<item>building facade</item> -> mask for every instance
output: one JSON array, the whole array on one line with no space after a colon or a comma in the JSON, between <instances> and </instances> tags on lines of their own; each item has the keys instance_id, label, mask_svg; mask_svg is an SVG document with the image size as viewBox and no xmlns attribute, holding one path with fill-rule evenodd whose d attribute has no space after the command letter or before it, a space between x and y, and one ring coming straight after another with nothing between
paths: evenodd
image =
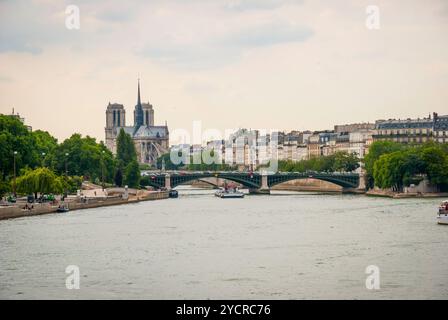
<instances>
[{"instance_id":1,"label":"building facade","mask_svg":"<svg viewBox=\"0 0 448 320\"><path fill-rule=\"evenodd\" d=\"M116 154L116 139L121 129L131 136L134 142L137 154L137 158L140 163L146 163L154 165L158 157L169 151L169 132L167 124L154 126L154 111L153 106L149 103L142 103L140 95L140 85L138 81L138 86L137 103L134 110L134 126L126 126L126 112L124 106L118 103L108 104L106 111L106 118L105 137L106 145L113 154Z\"/></svg>"},{"instance_id":2,"label":"building facade","mask_svg":"<svg viewBox=\"0 0 448 320\"><path fill-rule=\"evenodd\" d=\"M437 113L433 113L433 119L434 123L433 130L433 135L434 141L441 143L448 143L448 117L447 115L443 116L439 116Z\"/></svg>"},{"instance_id":3,"label":"building facade","mask_svg":"<svg viewBox=\"0 0 448 320\"><path fill-rule=\"evenodd\" d=\"M376 121L375 132L373 136L373 141L382 141L386 140L401 143L424 143L428 141L444 142L448 142L446 136L448 133L448 116L440 116L436 113L433 113L433 117L429 116L427 118L409 119L402 120L398 119L380 120Z\"/></svg>"}]
</instances>

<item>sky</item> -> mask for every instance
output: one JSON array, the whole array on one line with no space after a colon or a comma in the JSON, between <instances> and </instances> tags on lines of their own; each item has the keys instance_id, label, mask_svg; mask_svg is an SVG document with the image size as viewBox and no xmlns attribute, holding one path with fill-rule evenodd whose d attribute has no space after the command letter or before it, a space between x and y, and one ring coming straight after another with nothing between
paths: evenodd
<instances>
[{"instance_id":1,"label":"sky","mask_svg":"<svg viewBox=\"0 0 448 320\"><path fill-rule=\"evenodd\" d=\"M104 140L105 110L109 102L124 103L128 126L133 124L133 111L137 98L137 79L140 78L142 99L154 105L156 124L168 123L170 130L179 129L192 130L193 121L201 121L203 129L211 128L222 131L238 127L265 129L294 130L311 130L332 129L335 124L372 122L378 119L423 117L434 111L448 115L448 2L444 0L368 0L312 0L188 0L118 1L78 0L65 1L47 0L0 0L0 113L9 114L13 108L35 129L47 130L61 141L76 132ZM67 5L77 5L80 15L80 29L67 29ZM379 29L367 27L366 20L373 18L366 8L373 4L379 11Z\"/></svg>"}]
</instances>

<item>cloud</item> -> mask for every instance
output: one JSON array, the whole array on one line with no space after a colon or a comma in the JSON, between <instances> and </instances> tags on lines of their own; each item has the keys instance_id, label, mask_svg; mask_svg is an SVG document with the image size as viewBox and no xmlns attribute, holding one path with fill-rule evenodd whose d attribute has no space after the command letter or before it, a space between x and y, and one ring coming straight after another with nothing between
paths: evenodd
<instances>
[{"instance_id":1,"label":"cloud","mask_svg":"<svg viewBox=\"0 0 448 320\"><path fill-rule=\"evenodd\" d=\"M98 11L95 15L95 17L99 20L101 20L107 22L128 22L132 21L132 19L136 17L136 12L129 7L127 7L123 8L118 5L115 7L105 8L105 9Z\"/></svg>"},{"instance_id":2,"label":"cloud","mask_svg":"<svg viewBox=\"0 0 448 320\"><path fill-rule=\"evenodd\" d=\"M240 31L238 33L229 35L225 43L229 45L244 47L261 47L284 43L299 42L305 41L314 34L310 28L293 24L284 23L279 21L277 22L271 23L258 26L254 26Z\"/></svg>"},{"instance_id":3,"label":"cloud","mask_svg":"<svg viewBox=\"0 0 448 320\"><path fill-rule=\"evenodd\" d=\"M141 55L156 59L161 62L167 64L194 69L201 68L215 67L230 63L241 57L245 50L265 47L282 44L303 42L308 40L313 35L313 31L308 27L285 23L278 21L272 23L262 24L251 26L228 33L218 35L210 36L198 42L194 41L189 43L177 42L172 39L166 38L160 41L149 41L139 52Z\"/></svg>"},{"instance_id":4,"label":"cloud","mask_svg":"<svg viewBox=\"0 0 448 320\"><path fill-rule=\"evenodd\" d=\"M221 65L235 61L248 49L258 48L285 43L306 41L313 33L310 28L285 22L279 17L270 14L270 10L292 3L299 4L300 0L242 0L238 1L218 0L214 2L202 0L193 0L187 3L179 0L163 1L156 1L148 3L134 2L129 6L123 7L120 2L80 1L81 29L73 32L65 28L65 3L57 3L49 1L30 2L19 0L17 2L11 1L0 2L0 52L26 52L36 55L54 45L65 46L74 50L88 50L93 52L99 48L114 48L119 42L119 50L130 50L139 56L150 58L165 64L193 68L206 68ZM263 9L264 18L253 17L249 11ZM207 15L199 14L198 9L206 11Z\"/></svg>"},{"instance_id":5,"label":"cloud","mask_svg":"<svg viewBox=\"0 0 448 320\"><path fill-rule=\"evenodd\" d=\"M300 4L304 1L300 0L232 0L225 3L225 8L229 10L241 11L258 10L268 10L277 8L287 4Z\"/></svg>"},{"instance_id":6,"label":"cloud","mask_svg":"<svg viewBox=\"0 0 448 320\"><path fill-rule=\"evenodd\" d=\"M19 0L17 1L6 1L0 2L0 52L24 52L36 55L41 53L48 44L65 44L73 40L74 33L69 35L69 31L65 28L65 5L51 2L35 2Z\"/></svg>"}]
</instances>

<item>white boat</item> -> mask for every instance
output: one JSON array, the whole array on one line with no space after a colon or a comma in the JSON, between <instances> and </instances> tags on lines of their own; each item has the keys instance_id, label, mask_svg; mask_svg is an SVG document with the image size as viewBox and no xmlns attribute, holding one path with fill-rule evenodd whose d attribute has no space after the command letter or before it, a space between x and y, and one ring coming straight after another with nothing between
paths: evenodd
<instances>
[{"instance_id":1,"label":"white boat","mask_svg":"<svg viewBox=\"0 0 448 320\"><path fill-rule=\"evenodd\" d=\"M215 196L222 198L242 198L244 197L244 193L241 192L236 189L232 189L234 188L230 189L221 189L215 192Z\"/></svg>"},{"instance_id":2,"label":"white boat","mask_svg":"<svg viewBox=\"0 0 448 320\"><path fill-rule=\"evenodd\" d=\"M439 207L437 219L437 223L440 224L448 225L448 200L446 200L442 202Z\"/></svg>"}]
</instances>

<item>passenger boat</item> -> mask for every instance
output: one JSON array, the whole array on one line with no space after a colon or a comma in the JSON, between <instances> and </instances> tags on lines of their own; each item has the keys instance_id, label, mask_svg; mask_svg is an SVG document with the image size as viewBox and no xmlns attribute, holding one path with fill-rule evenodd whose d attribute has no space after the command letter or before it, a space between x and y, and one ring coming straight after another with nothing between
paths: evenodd
<instances>
[{"instance_id":1,"label":"passenger boat","mask_svg":"<svg viewBox=\"0 0 448 320\"><path fill-rule=\"evenodd\" d=\"M60 213L68 212L69 210L69 208L68 207L64 205L60 205L60 207L59 205L56 211Z\"/></svg>"},{"instance_id":2,"label":"passenger boat","mask_svg":"<svg viewBox=\"0 0 448 320\"><path fill-rule=\"evenodd\" d=\"M244 193L241 192L236 189L232 188L224 188L226 189L221 189L217 191L216 190L215 196L222 198L242 198L244 197Z\"/></svg>"},{"instance_id":3,"label":"passenger boat","mask_svg":"<svg viewBox=\"0 0 448 320\"><path fill-rule=\"evenodd\" d=\"M437 221L438 224L443 224L448 225L448 200L445 200L440 204L438 212Z\"/></svg>"},{"instance_id":4,"label":"passenger boat","mask_svg":"<svg viewBox=\"0 0 448 320\"><path fill-rule=\"evenodd\" d=\"M178 198L178 191L176 190L170 190L169 193L169 198Z\"/></svg>"}]
</instances>

